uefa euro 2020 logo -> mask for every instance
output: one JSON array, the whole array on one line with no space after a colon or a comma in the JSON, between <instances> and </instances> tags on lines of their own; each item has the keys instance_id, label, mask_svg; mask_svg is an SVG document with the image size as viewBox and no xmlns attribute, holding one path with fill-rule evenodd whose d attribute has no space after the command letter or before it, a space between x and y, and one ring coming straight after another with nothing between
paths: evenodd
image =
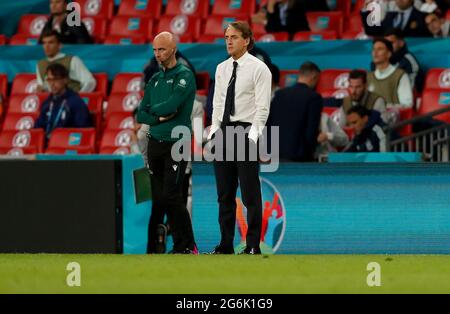
<instances>
[{"instance_id":1,"label":"uefa euro 2020 logo","mask_svg":"<svg viewBox=\"0 0 450 314\"><path fill-rule=\"evenodd\" d=\"M262 230L260 240L260 247L263 254L274 254L279 248L283 240L286 227L286 213L283 200L277 188L268 180L260 177L263 207L263 215ZM238 252L242 251L246 245L245 241L248 229L246 208L243 204L242 199L239 192L236 200L237 202L237 212L236 217L238 230L240 237L240 243L235 247L235 251Z\"/></svg>"}]
</instances>

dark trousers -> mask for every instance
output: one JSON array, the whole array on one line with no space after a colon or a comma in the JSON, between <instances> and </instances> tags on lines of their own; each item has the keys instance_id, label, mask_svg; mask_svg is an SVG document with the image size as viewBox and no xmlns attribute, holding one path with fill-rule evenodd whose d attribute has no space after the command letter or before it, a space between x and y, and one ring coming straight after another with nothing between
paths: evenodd
<instances>
[{"instance_id":1,"label":"dark trousers","mask_svg":"<svg viewBox=\"0 0 450 314\"><path fill-rule=\"evenodd\" d=\"M247 219L248 229L246 237L247 247L255 248L259 248L260 239L262 224L262 201L259 174L259 161L249 161L247 154L245 161L237 161L235 153L235 161L215 161L214 164L219 207L219 220L221 235L221 246L229 248L233 247L236 219L236 195L238 186L240 185L243 205L247 208ZM247 152L249 146L255 144L250 144L248 138L248 134L245 135L245 142ZM249 124L232 123L233 126L240 125L245 127ZM225 147L224 152L228 149L225 144L226 136L223 136L223 142ZM237 144L235 141L234 152L237 152Z\"/></svg>"},{"instance_id":2,"label":"dark trousers","mask_svg":"<svg viewBox=\"0 0 450 314\"><path fill-rule=\"evenodd\" d=\"M166 214L171 230L174 244L173 248L175 252L184 250L187 248L194 249L195 243L191 220L184 201L183 194L183 181L187 165L187 161L175 162L171 156L171 149L174 143L172 142L163 142L150 138L148 145L148 161L151 174L152 202L152 209L148 229L148 240L147 253L155 253L157 225L163 223Z\"/></svg>"}]
</instances>

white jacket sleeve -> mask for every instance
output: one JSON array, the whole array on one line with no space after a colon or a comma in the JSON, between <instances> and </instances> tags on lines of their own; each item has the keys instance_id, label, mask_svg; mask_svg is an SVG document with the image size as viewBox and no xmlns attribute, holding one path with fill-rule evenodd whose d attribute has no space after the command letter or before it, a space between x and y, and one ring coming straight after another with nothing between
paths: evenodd
<instances>
[{"instance_id":1,"label":"white jacket sleeve","mask_svg":"<svg viewBox=\"0 0 450 314\"><path fill-rule=\"evenodd\" d=\"M73 55L70 67L70 78L80 82L81 86L80 92L91 92L95 90L96 85L96 81L91 72L87 68L84 64L81 59Z\"/></svg>"}]
</instances>

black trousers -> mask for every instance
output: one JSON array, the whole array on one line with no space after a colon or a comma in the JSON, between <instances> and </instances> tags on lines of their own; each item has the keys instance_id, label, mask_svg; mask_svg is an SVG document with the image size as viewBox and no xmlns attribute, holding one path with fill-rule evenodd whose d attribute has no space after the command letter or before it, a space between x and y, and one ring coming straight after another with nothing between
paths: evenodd
<instances>
[{"instance_id":1,"label":"black trousers","mask_svg":"<svg viewBox=\"0 0 450 314\"><path fill-rule=\"evenodd\" d=\"M174 142L168 142L160 141L150 138L148 145L148 162L151 173L152 203L152 209L148 229L148 238L147 253L154 253L156 244L156 233L158 224L164 223L164 217L167 213L167 217L171 230L174 244L173 251L178 252L183 251L187 248L194 249L195 243L191 221L183 196L183 187L185 171L186 171L187 161L183 161L177 162L172 159L171 150Z\"/></svg>"},{"instance_id":2,"label":"black trousers","mask_svg":"<svg viewBox=\"0 0 450 314\"><path fill-rule=\"evenodd\" d=\"M247 153L244 161L237 161L236 152L243 147L238 147L235 140L234 149L234 161L219 161L215 161L214 165L219 207L219 220L221 235L221 240L220 245L228 248L232 248L235 234L236 214L236 195L238 186L240 186L243 204L247 210L247 219L248 229L246 237L246 241L247 247L259 248L262 224L262 203L261 190L259 176L259 164L258 160L250 161ZM248 133L245 136L245 148L247 152L249 147L256 144L249 142ZM241 126L246 127L250 124L240 123L232 123L228 126ZM223 137L224 153L229 148L225 146L226 139L225 132L223 129Z\"/></svg>"}]
</instances>

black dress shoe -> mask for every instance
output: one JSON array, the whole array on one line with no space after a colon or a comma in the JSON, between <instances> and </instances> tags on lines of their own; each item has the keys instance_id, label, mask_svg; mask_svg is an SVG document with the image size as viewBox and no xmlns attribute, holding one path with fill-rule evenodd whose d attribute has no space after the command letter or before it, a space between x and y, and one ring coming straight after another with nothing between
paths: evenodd
<instances>
[{"instance_id":1,"label":"black dress shoe","mask_svg":"<svg viewBox=\"0 0 450 314\"><path fill-rule=\"evenodd\" d=\"M235 254L234 249L233 247L229 248L223 247L219 245L215 247L214 250L206 254L216 255L214 254Z\"/></svg>"},{"instance_id":2,"label":"black dress shoe","mask_svg":"<svg viewBox=\"0 0 450 314\"><path fill-rule=\"evenodd\" d=\"M259 247L255 248L246 247L243 251L238 254L241 255L246 255L244 254L253 255L257 255L261 254L261 251Z\"/></svg>"}]
</instances>

